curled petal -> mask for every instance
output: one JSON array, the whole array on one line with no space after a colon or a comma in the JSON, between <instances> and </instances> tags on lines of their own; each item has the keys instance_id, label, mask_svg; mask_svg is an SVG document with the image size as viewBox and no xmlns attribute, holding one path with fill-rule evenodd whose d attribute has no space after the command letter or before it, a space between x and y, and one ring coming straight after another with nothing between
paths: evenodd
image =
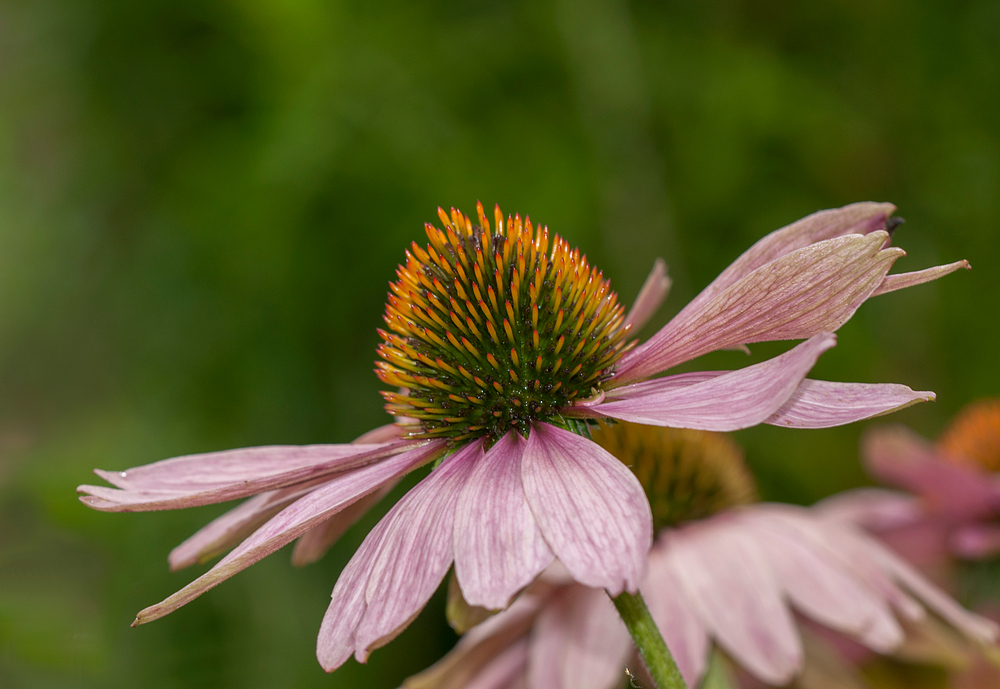
<instances>
[{"instance_id":1,"label":"curled petal","mask_svg":"<svg viewBox=\"0 0 1000 689\"><path fill-rule=\"evenodd\" d=\"M632 307L625 318L625 326L632 326L632 332L638 332L658 309L669 292L672 282L668 276L665 262L657 257L653 268L643 285Z\"/></svg>"},{"instance_id":2,"label":"curled petal","mask_svg":"<svg viewBox=\"0 0 1000 689\"><path fill-rule=\"evenodd\" d=\"M317 658L325 670L331 671L342 664L353 653L359 662L364 662L372 650L389 642L413 619L441 582L453 559L452 536L457 499L473 467L473 459L482 453L481 444L474 442L467 445L443 462L398 502L370 533L343 571L333 591L331 603L323 619L317 645Z\"/></svg>"},{"instance_id":3,"label":"curled petal","mask_svg":"<svg viewBox=\"0 0 1000 689\"><path fill-rule=\"evenodd\" d=\"M439 451L436 445L428 445L339 476L309 493L274 516L206 573L160 603L143 610L138 614L133 626L157 619L179 608L230 577L278 549L381 485L433 459Z\"/></svg>"},{"instance_id":4,"label":"curled petal","mask_svg":"<svg viewBox=\"0 0 1000 689\"><path fill-rule=\"evenodd\" d=\"M873 292L872 297L932 281L963 268L971 271L971 266L967 260L961 260L956 262L919 271L889 275L885 277L879 287Z\"/></svg>"},{"instance_id":5,"label":"curled petal","mask_svg":"<svg viewBox=\"0 0 1000 689\"><path fill-rule=\"evenodd\" d=\"M405 440L379 444L362 444L258 447L179 457L117 473L94 470L98 474L120 489L85 485L78 487L82 502L98 510L118 512L176 509L227 501L344 472L404 451L419 445Z\"/></svg>"},{"instance_id":6,"label":"curled petal","mask_svg":"<svg viewBox=\"0 0 1000 689\"><path fill-rule=\"evenodd\" d=\"M827 428L847 424L897 411L921 402L935 400L934 392L916 392L904 385L885 384L844 383L805 379L780 409L764 422L772 425L796 428Z\"/></svg>"},{"instance_id":7,"label":"curled petal","mask_svg":"<svg viewBox=\"0 0 1000 689\"><path fill-rule=\"evenodd\" d=\"M455 572L466 601L471 604L492 609L504 608L515 593L529 583L552 562L553 556L544 540L529 506L521 482L521 457L526 443L516 431L510 431L499 440L477 461L470 477L458 500L454 529Z\"/></svg>"},{"instance_id":8,"label":"curled petal","mask_svg":"<svg viewBox=\"0 0 1000 689\"><path fill-rule=\"evenodd\" d=\"M529 686L557 689L604 689L615 686L623 677L623 668L632 648L631 639L614 606L605 591L581 586L569 587L541 611L533 631L529 671Z\"/></svg>"},{"instance_id":9,"label":"curled petal","mask_svg":"<svg viewBox=\"0 0 1000 689\"><path fill-rule=\"evenodd\" d=\"M686 308L643 345L623 356L617 367L617 378L622 384L642 379L705 353L729 346L763 341L807 338L823 332L833 332L849 319L880 283L902 251L895 248L881 249L888 236L883 231L865 235L849 235L814 244L787 254L753 271L695 309Z\"/></svg>"},{"instance_id":10,"label":"curled petal","mask_svg":"<svg viewBox=\"0 0 1000 689\"><path fill-rule=\"evenodd\" d=\"M543 423L532 427L522 458L522 483L529 504L544 538L553 552L577 581L589 586L608 589L613 595L637 589L645 571L646 556L652 541L652 518L648 501L636 477L619 460L595 443L571 432Z\"/></svg>"},{"instance_id":11,"label":"curled petal","mask_svg":"<svg viewBox=\"0 0 1000 689\"><path fill-rule=\"evenodd\" d=\"M821 353L835 345L835 335L823 333L770 360L684 387L674 386L669 377L662 380L662 391L657 391L657 380L615 391L624 394L624 390L633 390L627 398L598 405L594 410L605 416L632 422L702 430L731 431L757 425L775 414L797 389Z\"/></svg>"}]
</instances>

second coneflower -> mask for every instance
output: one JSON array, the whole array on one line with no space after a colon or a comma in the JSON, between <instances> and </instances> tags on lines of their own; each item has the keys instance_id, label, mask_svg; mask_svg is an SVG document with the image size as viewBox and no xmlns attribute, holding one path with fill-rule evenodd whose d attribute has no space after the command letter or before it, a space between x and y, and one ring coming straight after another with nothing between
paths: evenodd
<instances>
[{"instance_id":1,"label":"second coneflower","mask_svg":"<svg viewBox=\"0 0 1000 689\"><path fill-rule=\"evenodd\" d=\"M833 426L884 413L934 397L902 386L835 383L804 378L820 354L835 344L834 332L871 296L930 280L967 265L963 261L914 273L886 276L902 250L888 246L891 204L862 203L812 215L765 237L739 258L650 340L634 349L630 336L659 305L670 284L659 262L628 315L599 271L563 240L517 215L505 221L498 208L491 226L480 205L476 222L457 211L439 213L443 227L426 226L429 245L412 247L391 288L377 373L389 386L386 409L398 422L348 445L262 447L177 458L121 472L98 472L116 488L81 486L85 504L106 511L172 509L255 496L194 536L171 556L172 565L183 566L233 548L217 565L177 593L138 614L136 624L161 617L298 537L298 560L313 560L337 534L405 473L430 462L439 462L373 529L339 578L319 635L318 658L328 671L354 654L359 661L400 632L424 605L452 564L467 601L488 608L501 608L556 557L576 581L617 594L638 589L652 540L651 509L635 476L603 448L581 435L590 419L613 418L654 425L729 431L762 423L800 427ZM715 371L650 378L678 364L714 350L765 340L806 340L779 357L735 371Z\"/></svg>"}]
</instances>

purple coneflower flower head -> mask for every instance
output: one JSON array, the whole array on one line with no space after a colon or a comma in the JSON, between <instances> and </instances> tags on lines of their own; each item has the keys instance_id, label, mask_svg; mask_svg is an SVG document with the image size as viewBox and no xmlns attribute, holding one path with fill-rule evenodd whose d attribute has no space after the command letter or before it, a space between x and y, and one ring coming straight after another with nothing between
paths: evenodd
<instances>
[{"instance_id":1,"label":"purple coneflower flower head","mask_svg":"<svg viewBox=\"0 0 1000 689\"><path fill-rule=\"evenodd\" d=\"M733 430L763 423L806 428L840 425L934 398L905 386L825 382L804 378L820 354L835 344L834 332L870 296L931 280L968 264L961 262L913 273L886 275L902 250L887 246L893 205L864 203L811 215L762 239L728 268L673 320L639 348L631 338L665 296L670 283L659 261L630 313L625 313L603 275L562 239L518 216L504 218L497 207L492 227L479 205L477 223L457 211L440 213L443 230L427 224L428 246L412 245L389 294L376 374L395 390L385 393L387 410L398 422L352 444L254 448L178 458L121 472L97 472L115 487L80 486L84 503L107 512L170 509L251 497L172 552L171 566L184 566L232 548L212 569L166 600L139 613L136 624L163 616L287 543L300 538L293 557L299 562L312 561L357 517L405 473L435 461L434 469L374 528L339 578L319 636L318 657L329 671L353 654L360 660L398 633L418 612L453 564L460 589L471 604L498 610L556 559L575 581L612 592L634 591L642 580L652 536L650 507L636 478L603 448L580 434L593 419L607 418L686 428ZM739 370L689 373L648 380L671 367L712 350L779 339L805 340L783 355Z\"/></svg>"},{"instance_id":2,"label":"purple coneflower flower head","mask_svg":"<svg viewBox=\"0 0 1000 689\"><path fill-rule=\"evenodd\" d=\"M988 400L971 404L960 413L936 443L931 443L906 427L894 426L871 429L862 440L862 455L867 470L877 480L908 492L903 494L876 488L858 489L825 501L823 508L839 518L855 522L875 533L908 559L923 568L942 574L952 558L978 560L1000 555L1000 401Z\"/></svg>"},{"instance_id":3,"label":"purple coneflower flower head","mask_svg":"<svg viewBox=\"0 0 1000 689\"><path fill-rule=\"evenodd\" d=\"M900 650L911 630L934 614L974 645L992 645L997 640L997 625L965 610L874 539L850 525L831 520L807 508L775 504L742 505L753 495L752 485L731 440L703 432L629 427L622 424L595 433L595 439L616 453L641 478L660 527L640 590L689 687L698 687L708 667L713 646L721 649L743 673L769 685L785 685L800 676L808 660L802 636L819 624L882 654ZM637 668L630 638L605 591L581 585L551 569L534 582L509 608L470 630L450 654L430 669L404 682L405 689L452 689L491 687L611 689L621 683L626 665Z\"/></svg>"}]
</instances>

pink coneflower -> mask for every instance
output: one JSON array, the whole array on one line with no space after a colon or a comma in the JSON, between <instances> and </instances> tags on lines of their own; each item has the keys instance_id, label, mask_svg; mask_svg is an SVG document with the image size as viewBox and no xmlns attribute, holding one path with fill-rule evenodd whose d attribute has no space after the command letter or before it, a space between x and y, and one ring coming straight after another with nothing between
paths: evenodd
<instances>
[{"instance_id":1,"label":"pink coneflower","mask_svg":"<svg viewBox=\"0 0 1000 689\"><path fill-rule=\"evenodd\" d=\"M575 581L616 594L640 585L651 540L650 509L638 481L612 455L581 435L591 418L612 418L668 426L730 431L763 423L800 427L824 427L852 422L934 398L904 386L834 383L804 378L820 354L836 343L833 334L868 297L931 280L968 264L963 261L914 273L886 276L902 250L887 246L892 204L863 203L813 214L758 241L647 343L633 349L628 337L660 303L670 283L659 263L627 316L601 274L560 238L516 215L505 222L497 207L492 228L479 205L477 225L459 212L440 213L443 229L427 225L428 246L413 244L389 294L377 374L397 391L385 393L387 411L398 419L394 426L352 445L254 448L178 458L122 472L98 472L117 488L81 486L84 503L107 512L170 509L256 496L198 533L171 558L175 567L203 559L236 545L216 566L173 596L139 613L136 624L159 618L296 538L307 538L300 560L312 559L389 484L421 465L441 460L372 530L338 580L319 638L318 657L329 671L353 654L360 660L396 635L417 614L453 563L458 582L470 603L499 609L557 557ZM673 366L713 350L768 340L806 340L783 355L740 370L691 373L647 380Z\"/></svg>"},{"instance_id":2,"label":"pink coneflower","mask_svg":"<svg viewBox=\"0 0 1000 689\"><path fill-rule=\"evenodd\" d=\"M807 660L802 637L804 619L844 635L879 653L897 652L913 628L933 613L974 645L992 645L997 637L997 625L966 611L899 558L857 528L822 517L807 508L775 504L733 506L752 495L738 452L725 438L699 432L620 425L595 433L595 439L629 464L641 479L661 527L649 556L649 571L639 588L689 687L700 686L715 645L746 675L770 685L785 685L799 677ZM531 689L611 689L621 684L626 664L638 670L630 637L606 594L549 571L532 584L509 608L468 631L451 653L430 669L404 682L404 689L524 688Z\"/></svg>"},{"instance_id":3,"label":"pink coneflower","mask_svg":"<svg viewBox=\"0 0 1000 689\"><path fill-rule=\"evenodd\" d=\"M1000 554L1000 400L986 400L969 405L959 414L937 442L932 444L906 427L896 426L871 429L862 440L862 455L866 468L875 479L909 492L902 494L875 488L854 490L825 501L822 508L833 516L857 523L875 533L908 559L922 568L942 575L953 558L980 560Z\"/></svg>"}]
</instances>

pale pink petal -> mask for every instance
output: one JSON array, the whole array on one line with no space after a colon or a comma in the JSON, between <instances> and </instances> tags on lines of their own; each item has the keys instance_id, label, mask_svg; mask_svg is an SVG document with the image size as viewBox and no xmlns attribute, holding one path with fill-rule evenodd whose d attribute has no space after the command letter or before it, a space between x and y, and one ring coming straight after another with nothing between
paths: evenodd
<instances>
[{"instance_id":1,"label":"pale pink petal","mask_svg":"<svg viewBox=\"0 0 1000 689\"><path fill-rule=\"evenodd\" d=\"M352 444L380 444L394 441L405 437L405 433L403 428L398 424L394 423L384 425L368 431L352 441Z\"/></svg>"},{"instance_id":2,"label":"pale pink petal","mask_svg":"<svg viewBox=\"0 0 1000 689\"><path fill-rule=\"evenodd\" d=\"M504 689L510 686L516 679L527 671L529 652L529 643L526 638L513 644L495 657L462 688L465 689Z\"/></svg>"},{"instance_id":3,"label":"pale pink petal","mask_svg":"<svg viewBox=\"0 0 1000 689\"><path fill-rule=\"evenodd\" d=\"M651 392L601 404L593 410L609 417L638 423L717 431L732 431L757 425L775 414L796 390L821 353L835 345L835 335L823 333L770 360L684 387L668 388L661 392Z\"/></svg>"},{"instance_id":4,"label":"pale pink petal","mask_svg":"<svg viewBox=\"0 0 1000 689\"><path fill-rule=\"evenodd\" d=\"M362 546L344 569L333 591L331 603L323 619L317 649L318 661L328 672L337 667L353 652L358 661L364 662L372 650L388 642L413 619L441 582L453 559L452 537L456 501L473 467L473 459L482 452L478 442L468 444L443 462L399 501L369 534Z\"/></svg>"},{"instance_id":5,"label":"pale pink petal","mask_svg":"<svg viewBox=\"0 0 1000 689\"><path fill-rule=\"evenodd\" d=\"M849 234L866 234L887 229L886 222L897 208L891 203L859 202L839 208L818 211L778 230L772 232L759 240L730 265L686 307L685 311L697 309L740 279L762 266L791 252L818 242Z\"/></svg>"},{"instance_id":6,"label":"pale pink petal","mask_svg":"<svg viewBox=\"0 0 1000 689\"><path fill-rule=\"evenodd\" d=\"M435 445L426 445L419 448L338 476L284 509L256 531L206 573L160 603L145 609L139 613L133 625L142 624L159 618L184 605L208 590L283 546L314 526L378 487L433 459L440 452Z\"/></svg>"},{"instance_id":7,"label":"pale pink petal","mask_svg":"<svg viewBox=\"0 0 1000 689\"><path fill-rule=\"evenodd\" d=\"M873 292L872 297L909 287L932 281L963 268L970 271L971 266L967 260L961 260L956 262L919 271L889 275L885 277L879 287Z\"/></svg>"},{"instance_id":8,"label":"pale pink petal","mask_svg":"<svg viewBox=\"0 0 1000 689\"><path fill-rule=\"evenodd\" d=\"M764 422L772 425L796 428L827 428L846 424L894 412L920 402L935 400L934 392L915 392L905 385L885 384L844 383L805 379L779 410Z\"/></svg>"},{"instance_id":9,"label":"pale pink petal","mask_svg":"<svg viewBox=\"0 0 1000 689\"><path fill-rule=\"evenodd\" d=\"M1000 637L1000 627L994 622L967 611L945 593L920 574L907 563L872 539L861 537L857 535L857 548L861 550L940 617L969 638L983 645L994 645Z\"/></svg>"},{"instance_id":10,"label":"pale pink petal","mask_svg":"<svg viewBox=\"0 0 1000 689\"><path fill-rule=\"evenodd\" d=\"M715 519L712 523L697 524L665 534L670 564L689 601L710 633L724 650L752 674L768 684L782 685L787 683L802 669L803 657L802 646L789 610L765 558L753 540L733 525Z\"/></svg>"},{"instance_id":11,"label":"pale pink petal","mask_svg":"<svg viewBox=\"0 0 1000 689\"><path fill-rule=\"evenodd\" d=\"M871 430L862 439L862 455L867 468L873 476L887 483L907 489L928 499L933 510L941 513L963 518L976 518L990 516L1000 509L1000 491L985 473L973 467L962 466L942 460L928 442L904 426L894 426Z\"/></svg>"},{"instance_id":12,"label":"pale pink petal","mask_svg":"<svg viewBox=\"0 0 1000 689\"><path fill-rule=\"evenodd\" d=\"M168 561L171 571L176 571L194 564L205 562L231 547L250 534L285 506L286 502L275 503L273 499L276 491L270 491L253 497L217 518L208 524L172 550L168 557Z\"/></svg>"},{"instance_id":13,"label":"pale pink petal","mask_svg":"<svg viewBox=\"0 0 1000 689\"><path fill-rule=\"evenodd\" d=\"M672 282L668 276L665 262L657 257L653 268L642 287L632 307L626 316L625 325L631 326L633 332L638 332L647 323L649 319L658 309L669 292Z\"/></svg>"},{"instance_id":14,"label":"pale pink petal","mask_svg":"<svg viewBox=\"0 0 1000 689\"><path fill-rule=\"evenodd\" d=\"M880 249L888 236L882 231L866 235L849 235L814 244L785 255L755 270L696 309L685 309L643 345L624 355L617 365L617 380L624 383L643 379L705 353L729 346L764 341L808 338L823 332L833 332L846 322L881 282L893 263L903 252L897 248Z\"/></svg>"},{"instance_id":15,"label":"pale pink petal","mask_svg":"<svg viewBox=\"0 0 1000 689\"><path fill-rule=\"evenodd\" d=\"M647 577L641 588L642 593L651 614L688 687L698 687L706 670L710 643L707 630L685 596L678 580L673 573L669 561L669 557L662 544L656 543L650 553Z\"/></svg>"},{"instance_id":16,"label":"pale pink petal","mask_svg":"<svg viewBox=\"0 0 1000 689\"><path fill-rule=\"evenodd\" d=\"M806 616L861 641L871 648L881 653L890 653L902 643L904 634L888 605L847 570L836 560L786 528L787 517L748 510L743 519L753 527L752 536L764 552L781 587L795 607Z\"/></svg>"},{"instance_id":17,"label":"pale pink petal","mask_svg":"<svg viewBox=\"0 0 1000 689\"><path fill-rule=\"evenodd\" d=\"M617 686L623 678L625 663L632 649L631 639L606 591L577 585L568 588L541 611L533 630L529 664L529 686L536 688L557 689L607 689Z\"/></svg>"},{"instance_id":18,"label":"pale pink petal","mask_svg":"<svg viewBox=\"0 0 1000 689\"><path fill-rule=\"evenodd\" d=\"M954 552L961 557L969 559L981 559L992 557L1000 552L1000 526L993 524L972 524L958 527L950 539L950 544Z\"/></svg>"},{"instance_id":19,"label":"pale pink petal","mask_svg":"<svg viewBox=\"0 0 1000 689\"><path fill-rule=\"evenodd\" d=\"M528 502L544 537L550 548L577 581L589 586L608 589L613 595L637 589L645 571L646 557L652 541L652 518L648 501L635 475L619 460L595 443L571 432L544 423L533 425L522 458L522 482Z\"/></svg>"},{"instance_id":20,"label":"pale pink petal","mask_svg":"<svg viewBox=\"0 0 1000 689\"><path fill-rule=\"evenodd\" d=\"M521 482L521 457L526 443L516 431L510 431L497 441L484 456L477 458L474 469L457 503L454 535L455 573L466 601L471 604L493 609L505 608L512 596L552 562L553 556L544 540L529 506Z\"/></svg>"},{"instance_id":21,"label":"pale pink petal","mask_svg":"<svg viewBox=\"0 0 1000 689\"><path fill-rule=\"evenodd\" d=\"M896 528L913 523L923 517L923 511L918 499L911 495L879 488L858 488L839 493L824 499L811 508L818 516L836 522L849 524L872 530L879 530Z\"/></svg>"},{"instance_id":22,"label":"pale pink petal","mask_svg":"<svg viewBox=\"0 0 1000 689\"><path fill-rule=\"evenodd\" d=\"M293 565L301 567L319 560L342 535L397 485L398 480L392 480L381 488L362 498L300 536L293 549L291 560Z\"/></svg>"},{"instance_id":23,"label":"pale pink petal","mask_svg":"<svg viewBox=\"0 0 1000 689\"><path fill-rule=\"evenodd\" d=\"M78 487L78 492L86 494L79 499L89 506L102 511L139 511L173 509L216 503L244 497L349 470L418 446L412 442L402 440L383 444L363 444L256 447L175 458L117 473L94 470L97 474L121 487L117 489L86 485Z\"/></svg>"}]
</instances>

